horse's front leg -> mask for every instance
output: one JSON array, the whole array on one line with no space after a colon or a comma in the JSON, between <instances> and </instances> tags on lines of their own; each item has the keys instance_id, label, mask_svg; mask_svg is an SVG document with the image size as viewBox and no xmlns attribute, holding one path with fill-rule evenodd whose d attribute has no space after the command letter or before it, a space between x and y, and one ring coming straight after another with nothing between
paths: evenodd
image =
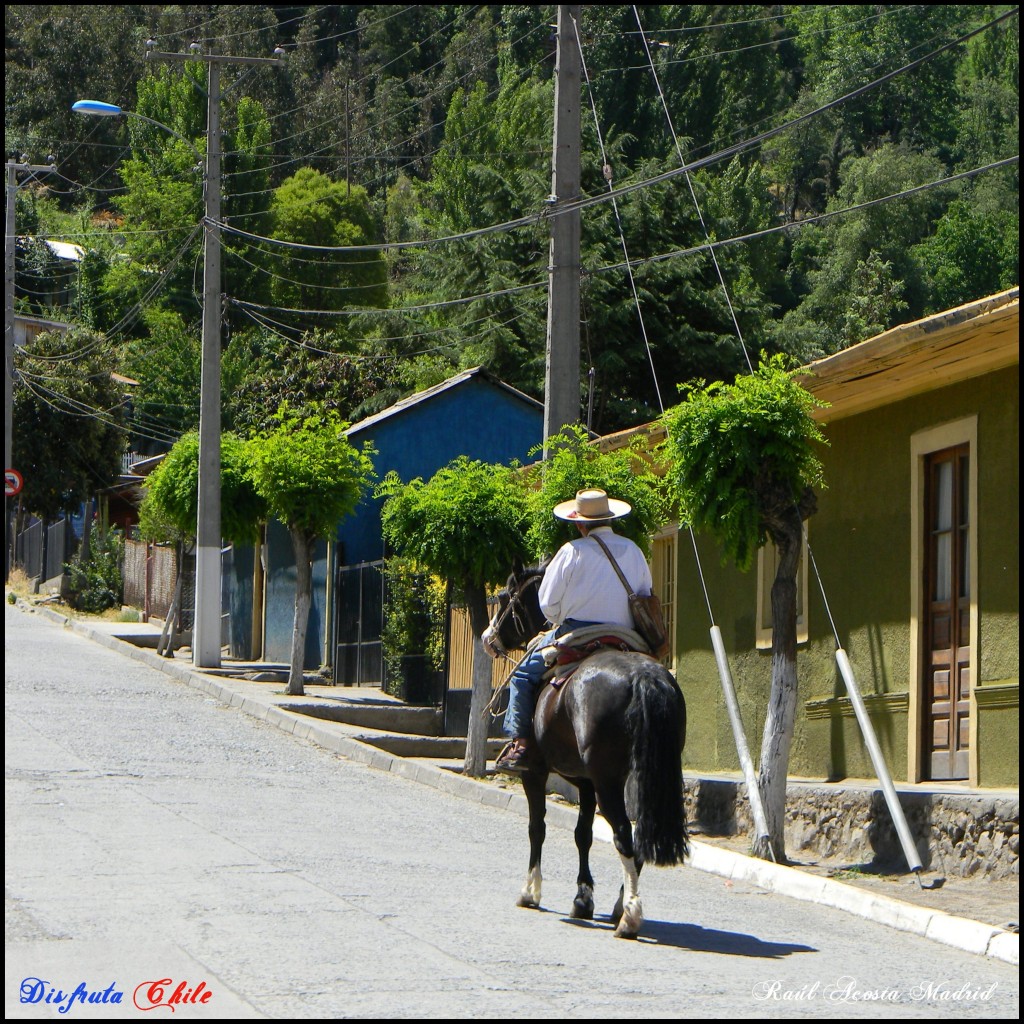
<instances>
[{"instance_id":1,"label":"horse's front leg","mask_svg":"<svg viewBox=\"0 0 1024 1024\"><path fill-rule=\"evenodd\" d=\"M625 808L624 787L617 785L598 788L597 795L602 812L613 831L613 842L622 862L624 882L611 917L615 926L615 937L636 938L643 922L642 904L638 892L638 880L643 861L635 856L632 826Z\"/></svg>"},{"instance_id":2,"label":"horse's front leg","mask_svg":"<svg viewBox=\"0 0 1024 1024\"><path fill-rule=\"evenodd\" d=\"M579 871L577 881L578 886L571 914L572 918L589 920L593 918L594 910L594 883L589 864L589 855L593 839L593 825L596 807L596 795L592 783L585 779L574 780L579 790L579 813L574 835L579 856Z\"/></svg>"},{"instance_id":3,"label":"horse's front leg","mask_svg":"<svg viewBox=\"0 0 1024 1024\"><path fill-rule=\"evenodd\" d=\"M546 789L548 772L528 771L522 774L523 787L528 801L529 815L529 823L530 857L527 877L517 902L517 906L536 909L540 906L542 885L541 854L546 832L545 818L546 810Z\"/></svg>"}]
</instances>

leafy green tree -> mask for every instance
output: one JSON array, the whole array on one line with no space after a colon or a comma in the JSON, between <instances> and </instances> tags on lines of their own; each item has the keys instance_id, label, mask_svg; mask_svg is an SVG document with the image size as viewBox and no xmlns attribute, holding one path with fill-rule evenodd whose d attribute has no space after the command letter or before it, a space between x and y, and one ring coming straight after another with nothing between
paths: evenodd
<instances>
[{"instance_id":1,"label":"leafy green tree","mask_svg":"<svg viewBox=\"0 0 1024 1024\"><path fill-rule=\"evenodd\" d=\"M955 167L959 170L966 170L1017 154L1019 149L1019 62L1020 58L1019 17L1014 17L975 37L968 43L966 56L958 68L961 85L956 123ZM999 9L986 6L976 10L987 20Z\"/></svg>"},{"instance_id":2,"label":"leafy green tree","mask_svg":"<svg viewBox=\"0 0 1024 1024\"><path fill-rule=\"evenodd\" d=\"M916 247L913 252L925 268L930 285L929 312L939 312L1008 288L1019 280L1019 221L1014 212L1008 210L986 213L973 207L964 199L951 204L939 222L934 234Z\"/></svg>"},{"instance_id":3,"label":"leafy green tree","mask_svg":"<svg viewBox=\"0 0 1024 1024\"><path fill-rule=\"evenodd\" d=\"M927 289L921 274L921 264L912 257L912 246L929 237L954 187L932 188L896 201L873 206L831 220L822 228L808 230L821 233L818 242L803 241L809 259L803 271L810 290L797 307L785 315L778 331L779 346L803 362L834 352L896 324L904 312L915 318L924 313ZM867 156L850 158L842 164L840 189L829 204L830 209L839 210L879 199L944 177L943 165L933 156L913 152L905 147L886 144ZM875 291L872 305L876 316L866 317L858 308L865 283ZM869 333L856 338L851 326L860 319ZM809 350L800 344L805 339L813 339Z\"/></svg>"},{"instance_id":4,"label":"leafy green tree","mask_svg":"<svg viewBox=\"0 0 1024 1024\"><path fill-rule=\"evenodd\" d=\"M131 339L120 348L120 366L123 373L139 383L132 396L132 421L134 450L145 452L163 451L174 438L198 428L201 373L201 345L199 335L187 325L177 311L149 307L142 317L147 332L144 337Z\"/></svg>"},{"instance_id":5,"label":"leafy green tree","mask_svg":"<svg viewBox=\"0 0 1024 1024\"><path fill-rule=\"evenodd\" d=\"M132 155L120 165L120 176L126 189L113 202L124 219L123 252L131 258L114 262L105 287L110 299L144 304L155 300L151 293L159 273L167 276L160 284L159 301L163 306L173 302L184 315L194 316L198 307L193 285L193 265L202 245L203 187L202 158L205 106L202 64L188 63L180 70L163 65L139 83L135 112L160 124L128 116L125 123ZM175 135L158 125L166 125Z\"/></svg>"},{"instance_id":6,"label":"leafy green tree","mask_svg":"<svg viewBox=\"0 0 1024 1024\"><path fill-rule=\"evenodd\" d=\"M114 362L102 337L84 328L65 332L46 332L15 352L13 411L13 459L24 480L22 507L48 521L76 509L82 501L116 482L121 470L121 456L125 448L124 411L126 389L113 378Z\"/></svg>"},{"instance_id":7,"label":"leafy green tree","mask_svg":"<svg viewBox=\"0 0 1024 1024\"><path fill-rule=\"evenodd\" d=\"M788 25L793 32L806 90L814 92L819 103L833 100L907 63L909 54L919 56L936 47L937 40L946 41L967 30L968 11L955 5L934 5L924 19L909 7L878 8L878 14L852 4L795 9ZM840 133L849 140L883 139L933 150L949 143L955 101L956 61L946 59L927 62L912 75L902 75L843 104L836 113Z\"/></svg>"},{"instance_id":8,"label":"leafy green tree","mask_svg":"<svg viewBox=\"0 0 1024 1024\"><path fill-rule=\"evenodd\" d=\"M269 213L270 229L275 239L324 248L370 245L382 241L382 229L363 188L333 181L326 175L311 168L301 168L274 191ZM349 252L279 249L264 254L263 264L274 275L271 290L274 302L281 307L319 310L386 306L388 301L386 265L381 252L365 251Z\"/></svg>"},{"instance_id":9,"label":"leafy green tree","mask_svg":"<svg viewBox=\"0 0 1024 1024\"><path fill-rule=\"evenodd\" d=\"M265 235L269 229L271 188L271 126L264 106L248 96L242 96L234 112L233 129L227 139L228 149L223 158L223 215L229 225L257 235ZM229 294L253 302L269 302L271 293L270 281L253 260L247 244L237 245L234 236L229 233L222 236L224 251L224 289Z\"/></svg>"},{"instance_id":10,"label":"leafy green tree","mask_svg":"<svg viewBox=\"0 0 1024 1024\"><path fill-rule=\"evenodd\" d=\"M198 431L190 431L181 437L147 479L140 511L140 531L147 540L183 542L189 546L196 538L198 517L199 438ZM247 442L232 433L222 433L221 438L221 535L232 543L255 543L259 536L259 527L267 518L267 505L258 493L251 477L251 458Z\"/></svg>"},{"instance_id":11,"label":"leafy green tree","mask_svg":"<svg viewBox=\"0 0 1024 1024\"><path fill-rule=\"evenodd\" d=\"M467 605L474 639L472 693L464 772L478 777L484 773L486 761L487 722L484 714L491 695L491 663L480 639L489 622L486 600L488 586L504 583L513 567L527 560L526 538L528 521L526 493L522 478L514 469L460 457L434 474L428 482L418 478L405 485L395 473L389 473L375 492L386 499L381 512L383 535L399 555L448 581Z\"/></svg>"},{"instance_id":12,"label":"leafy green tree","mask_svg":"<svg viewBox=\"0 0 1024 1024\"><path fill-rule=\"evenodd\" d=\"M858 262L853 273L849 303L840 328L841 347L848 347L882 332L891 324L898 322L898 314L907 308L907 303L903 301L904 283L894 278L892 263L881 259L873 249L866 259Z\"/></svg>"},{"instance_id":13,"label":"leafy green tree","mask_svg":"<svg viewBox=\"0 0 1024 1024\"><path fill-rule=\"evenodd\" d=\"M279 337L257 329L235 333L224 355L222 371L225 422L242 433L252 435L269 429L282 403L287 402L294 414L303 415L320 409L334 413L346 420L353 421L367 414L377 395L394 390L398 373L396 358L390 354L371 359L351 355L345 350L356 347L348 343L344 330L310 333L302 345L288 345Z\"/></svg>"},{"instance_id":14,"label":"leafy green tree","mask_svg":"<svg viewBox=\"0 0 1024 1024\"><path fill-rule=\"evenodd\" d=\"M400 18L382 17L377 7L358 8L359 49L355 87L352 91L351 156L358 164L364 180L390 184L399 168L409 167L414 174L423 175L429 165L429 154L436 149L453 82L459 78L459 65L467 46L459 37L467 33L474 38L468 48L486 52L486 57L462 75L490 78L485 62L492 58L496 45L481 45L478 35L487 38L487 26L494 16L490 8L448 5L424 5L411 8ZM376 73L368 75L364 69L373 67Z\"/></svg>"},{"instance_id":15,"label":"leafy green tree","mask_svg":"<svg viewBox=\"0 0 1024 1024\"><path fill-rule=\"evenodd\" d=\"M822 468L814 447L825 441L811 414L821 404L797 383L794 372L784 370L781 355L762 363L752 374L737 377L734 384L691 385L683 390L683 401L666 412L667 439L664 450L669 485L687 522L696 529L707 531L722 548L723 562L731 560L740 570L750 569L758 549L770 538L778 549L779 563L771 594L773 624L771 689L760 758L759 786L767 818L770 847L755 845L755 855L783 860L786 785L797 698L797 572L802 540L803 521L816 511L815 487L823 486Z\"/></svg>"},{"instance_id":16,"label":"leafy green tree","mask_svg":"<svg viewBox=\"0 0 1024 1024\"><path fill-rule=\"evenodd\" d=\"M386 559L384 568L385 588L384 621L381 636L385 691L412 703L422 701L425 695L422 683L417 685L416 670L422 668L433 673L443 668L447 619L447 586L438 577L422 572L411 560L395 557ZM414 667L411 677L408 668L409 664ZM425 683L425 676L418 676Z\"/></svg>"},{"instance_id":17,"label":"leafy green tree","mask_svg":"<svg viewBox=\"0 0 1024 1024\"><path fill-rule=\"evenodd\" d=\"M417 341L410 345L412 361L428 364L426 373L441 359L453 370L482 364L499 377L536 395L544 373L544 349L537 341L545 336L546 289L508 292L523 284L545 283L548 243L545 230L534 227L483 235L451 243L437 244L397 257L397 269L406 271L396 284L403 305L409 306L479 295L477 299L416 317L408 335L430 334L439 340L428 347ZM551 149L551 82L512 80L492 96L483 82L456 91L447 110L444 141L433 160L430 178L422 184L400 179L388 195L388 220L393 242L456 235L537 210L549 191L549 172L531 154ZM424 346L432 350L426 357L417 354ZM422 380L422 369L411 373Z\"/></svg>"},{"instance_id":18,"label":"leafy green tree","mask_svg":"<svg viewBox=\"0 0 1024 1024\"><path fill-rule=\"evenodd\" d=\"M371 445L356 450L344 436L348 424L335 414L323 411L300 420L289 408L282 407L276 427L250 440L251 478L258 494L265 502L269 513L285 525L291 535L296 566L295 611L287 695L302 695L305 645L312 591L312 557L315 540L335 538L339 522L354 511L374 475Z\"/></svg>"},{"instance_id":19,"label":"leafy green tree","mask_svg":"<svg viewBox=\"0 0 1024 1024\"><path fill-rule=\"evenodd\" d=\"M144 6L134 5L94 5L88 8L69 5L18 5L5 8L5 133L8 150L37 155L36 160L58 151L63 140L82 138L82 119L71 112L71 104L84 97L111 99L131 91L144 66ZM71 181L93 182L107 170L110 152L100 145L76 146L61 165L61 173ZM93 141L112 138L118 129L110 124L93 124Z\"/></svg>"}]
</instances>

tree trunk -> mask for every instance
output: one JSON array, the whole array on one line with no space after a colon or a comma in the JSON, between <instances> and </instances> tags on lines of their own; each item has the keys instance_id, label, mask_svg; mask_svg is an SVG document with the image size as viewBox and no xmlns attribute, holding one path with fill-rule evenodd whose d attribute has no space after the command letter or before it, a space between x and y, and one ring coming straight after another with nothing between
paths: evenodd
<instances>
[{"instance_id":1,"label":"tree trunk","mask_svg":"<svg viewBox=\"0 0 1024 1024\"><path fill-rule=\"evenodd\" d=\"M464 591L474 640L473 649L472 687L466 750L463 774L479 777L484 775L486 770L489 715L485 712L492 696L491 677L491 660L484 649L481 637L489 622L486 604L486 592L482 585L465 584Z\"/></svg>"},{"instance_id":2,"label":"tree trunk","mask_svg":"<svg viewBox=\"0 0 1024 1024\"><path fill-rule=\"evenodd\" d=\"M769 531L779 553L779 564L771 592L772 626L771 686L760 759L759 786L768 827L768 839L755 842L753 849L755 856L787 863L785 848L785 824L788 765L797 705L797 585L796 578L802 539L802 526L799 512L794 504L790 514L783 515Z\"/></svg>"},{"instance_id":3,"label":"tree trunk","mask_svg":"<svg viewBox=\"0 0 1024 1024\"><path fill-rule=\"evenodd\" d=\"M311 604L312 570L311 558L312 550L312 540L301 530L290 528L296 567L296 580L295 603L289 677L285 694L299 696L304 695L304 668L306 635Z\"/></svg>"}]
</instances>

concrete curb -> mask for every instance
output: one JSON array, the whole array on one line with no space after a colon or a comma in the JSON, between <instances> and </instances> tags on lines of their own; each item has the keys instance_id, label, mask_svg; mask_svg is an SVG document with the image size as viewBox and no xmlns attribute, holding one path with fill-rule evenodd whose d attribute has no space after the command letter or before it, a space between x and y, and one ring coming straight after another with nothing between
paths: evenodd
<instances>
[{"instance_id":1,"label":"concrete curb","mask_svg":"<svg viewBox=\"0 0 1024 1024\"><path fill-rule=\"evenodd\" d=\"M279 705L279 694L251 697L232 687L229 681L194 670L45 607L35 607L18 600L18 608L42 616L112 650L127 655L263 722L354 761L452 794L528 818L527 800L521 793L500 789L436 766L407 760L344 734L337 723L296 714ZM694 841L687 866L733 880L743 881L791 898L824 905L968 952L992 957L1014 965L1019 965L1019 935L973 920L953 916L873 894L835 880L815 876ZM551 803L548 809L547 822L570 830L575 828L576 814L571 808ZM595 838L610 839L610 833L603 835L595 828Z\"/></svg>"}]
</instances>

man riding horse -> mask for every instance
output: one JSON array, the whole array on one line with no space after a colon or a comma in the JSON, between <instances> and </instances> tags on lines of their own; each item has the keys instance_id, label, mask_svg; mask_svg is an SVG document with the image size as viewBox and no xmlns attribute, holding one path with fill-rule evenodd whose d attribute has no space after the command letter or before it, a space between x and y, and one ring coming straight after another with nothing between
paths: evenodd
<instances>
[{"instance_id":1,"label":"man riding horse","mask_svg":"<svg viewBox=\"0 0 1024 1024\"><path fill-rule=\"evenodd\" d=\"M579 490L575 498L558 504L553 511L554 517L576 525L581 537L564 544L547 566L538 594L541 609L553 627L534 643L509 678L509 705L504 720L504 732L512 739L496 760L496 770L512 773L526 772L539 760L532 722L537 695L548 667L543 651L563 635L587 626L601 625L634 629L626 590L608 555L612 555L633 590L640 595L651 594L652 578L644 554L634 542L614 532L610 524L633 511L627 502L609 497L602 489Z\"/></svg>"}]
</instances>

